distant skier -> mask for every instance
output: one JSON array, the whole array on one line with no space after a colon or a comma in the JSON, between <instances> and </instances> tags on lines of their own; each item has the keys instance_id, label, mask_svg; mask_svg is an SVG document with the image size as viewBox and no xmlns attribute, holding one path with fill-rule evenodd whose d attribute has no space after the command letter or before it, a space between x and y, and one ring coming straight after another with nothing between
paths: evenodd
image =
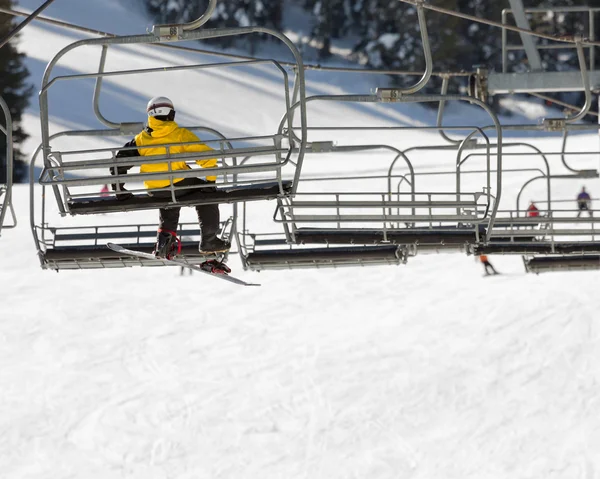
<instances>
[{"instance_id":1,"label":"distant skier","mask_svg":"<svg viewBox=\"0 0 600 479\"><path fill-rule=\"evenodd\" d=\"M533 201L531 201L529 206L527 209L527 216L530 217L539 217L540 215L539 210Z\"/></svg>"},{"instance_id":2,"label":"distant skier","mask_svg":"<svg viewBox=\"0 0 600 479\"><path fill-rule=\"evenodd\" d=\"M147 105L148 122L146 128L133 139L124 145L124 147L139 147L135 149L121 150L117 153L116 158L126 158L142 156L167 155L166 147L138 148L143 146L169 144L180 144L169 147L169 154L213 151L210 147L200 142L199 138L190 130L178 126L174 119L176 114L172 101L165 97L153 97ZM200 252L207 254L229 251L230 243L217 237L220 218L218 203L195 206L201 230ZM169 258L175 255L177 247L180 242L176 235L180 212L180 207L160 208L157 241L153 253L158 258ZM177 171L191 169L185 161L172 161L169 166L168 162L141 164L140 173ZM151 190L149 195L160 198L167 198L171 196L170 179L153 179L145 181L145 187ZM217 176L206 176L206 178L173 178L172 183L178 187L190 187L202 185L214 185ZM113 190L117 191L117 198L124 201L133 196L121 185L112 184ZM203 168L211 168L217 166L217 160L212 158L195 161ZM125 174L133 165L125 165L111 168L111 174ZM199 191L198 188L175 190L176 197L181 198L188 194ZM203 192L217 191L214 186L199 189ZM185 144L195 142L197 144Z\"/></svg>"},{"instance_id":3,"label":"distant skier","mask_svg":"<svg viewBox=\"0 0 600 479\"><path fill-rule=\"evenodd\" d=\"M109 196L109 190L108 185L104 184L100 191L100 195L101 197L105 197Z\"/></svg>"},{"instance_id":4,"label":"distant skier","mask_svg":"<svg viewBox=\"0 0 600 479\"><path fill-rule=\"evenodd\" d=\"M495 269L493 266L489 261L487 256L485 255L479 255L479 259L480 261L484 266L485 273L486 275L490 275L490 273L487 268L491 269L492 273L491 274L495 275L499 274Z\"/></svg>"},{"instance_id":5,"label":"distant skier","mask_svg":"<svg viewBox=\"0 0 600 479\"><path fill-rule=\"evenodd\" d=\"M579 211L577 217L579 218L583 211L587 211L591 218L592 215L591 206L591 197L587 192L584 186L581 191L577 197L577 203Z\"/></svg>"}]
</instances>

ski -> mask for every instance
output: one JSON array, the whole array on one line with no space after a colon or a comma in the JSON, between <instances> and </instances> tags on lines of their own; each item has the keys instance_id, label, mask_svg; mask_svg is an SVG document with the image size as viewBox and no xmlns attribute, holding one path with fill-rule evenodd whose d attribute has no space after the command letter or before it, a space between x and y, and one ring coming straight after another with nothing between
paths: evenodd
<instances>
[{"instance_id":1,"label":"ski","mask_svg":"<svg viewBox=\"0 0 600 479\"><path fill-rule=\"evenodd\" d=\"M110 242L106 244L108 248L118 253L154 261L166 262L167 264L177 265L197 271L238 285L245 286L260 286L260 284L254 283L249 283L228 274L219 274L204 270L199 265L195 265L176 259L161 259L156 258L151 254L128 249L116 244Z\"/></svg>"}]
</instances>

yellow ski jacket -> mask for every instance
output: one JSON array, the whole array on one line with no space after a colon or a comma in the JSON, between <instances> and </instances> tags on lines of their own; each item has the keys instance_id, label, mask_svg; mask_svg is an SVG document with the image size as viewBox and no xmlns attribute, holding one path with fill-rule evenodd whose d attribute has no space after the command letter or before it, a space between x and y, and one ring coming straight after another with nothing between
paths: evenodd
<instances>
[{"instance_id":1,"label":"yellow ski jacket","mask_svg":"<svg viewBox=\"0 0 600 479\"><path fill-rule=\"evenodd\" d=\"M213 151L210 147L202 143L182 145L176 143L200 142L199 138L188 129L180 127L173 121L162 121L149 116L147 127L135 137L134 142L138 148L137 152L142 156L167 155L167 147L170 154L176 154L198 152ZM139 172L144 173L169 171L169 166L167 162L142 164ZM170 185L170 181L166 179L152 179L144 182L146 188L162 188ZM195 161L198 165L204 168L217 167L217 158L211 158ZM171 166L172 171L192 169L183 161L172 161ZM206 176L207 181L216 181L216 176ZM173 178L175 184L184 178ZM165 144L176 144L169 147L159 146Z\"/></svg>"}]
</instances>

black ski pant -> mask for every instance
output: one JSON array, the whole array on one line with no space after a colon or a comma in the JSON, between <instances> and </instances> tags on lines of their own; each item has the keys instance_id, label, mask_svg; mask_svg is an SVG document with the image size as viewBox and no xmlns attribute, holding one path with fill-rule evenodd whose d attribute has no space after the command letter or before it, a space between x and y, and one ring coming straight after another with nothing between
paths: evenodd
<instances>
[{"instance_id":1,"label":"black ski pant","mask_svg":"<svg viewBox=\"0 0 600 479\"><path fill-rule=\"evenodd\" d=\"M490 274L488 270L488 268L490 268L493 274L497 274L497 272L490 262L489 261L485 261L484 263L483 261L485 272L486 274Z\"/></svg>"},{"instance_id":2,"label":"black ski pant","mask_svg":"<svg viewBox=\"0 0 600 479\"><path fill-rule=\"evenodd\" d=\"M220 216L218 204L196 205L195 207L201 231L202 241L215 237L219 229ZM173 231L177 231L181 207L159 208L159 229ZM176 183L176 186L190 186L211 184L211 182L198 178L186 178ZM176 198L184 198L185 196L198 191L207 192L216 191L216 187L213 187L178 190L175 191ZM165 188L165 191L155 190L150 193L153 197L164 198L171 197L171 191Z\"/></svg>"},{"instance_id":3,"label":"black ski pant","mask_svg":"<svg viewBox=\"0 0 600 479\"><path fill-rule=\"evenodd\" d=\"M580 217L582 212L585 211L587 211L590 217L593 216L592 212L589 208L587 203L582 203L578 203L578 205L579 211L577 217L578 218Z\"/></svg>"}]
</instances>

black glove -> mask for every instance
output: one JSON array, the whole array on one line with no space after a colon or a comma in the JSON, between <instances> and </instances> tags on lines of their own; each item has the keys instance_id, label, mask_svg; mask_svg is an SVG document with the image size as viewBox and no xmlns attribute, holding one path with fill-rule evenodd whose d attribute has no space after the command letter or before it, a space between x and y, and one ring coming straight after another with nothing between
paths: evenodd
<instances>
[{"instance_id":1,"label":"black glove","mask_svg":"<svg viewBox=\"0 0 600 479\"><path fill-rule=\"evenodd\" d=\"M117 186L116 184L112 184L111 186L113 190L117 192L116 195L116 199L120 201L126 200L132 198L134 195L130 192L122 185L120 187L120 191L117 191Z\"/></svg>"}]
</instances>

